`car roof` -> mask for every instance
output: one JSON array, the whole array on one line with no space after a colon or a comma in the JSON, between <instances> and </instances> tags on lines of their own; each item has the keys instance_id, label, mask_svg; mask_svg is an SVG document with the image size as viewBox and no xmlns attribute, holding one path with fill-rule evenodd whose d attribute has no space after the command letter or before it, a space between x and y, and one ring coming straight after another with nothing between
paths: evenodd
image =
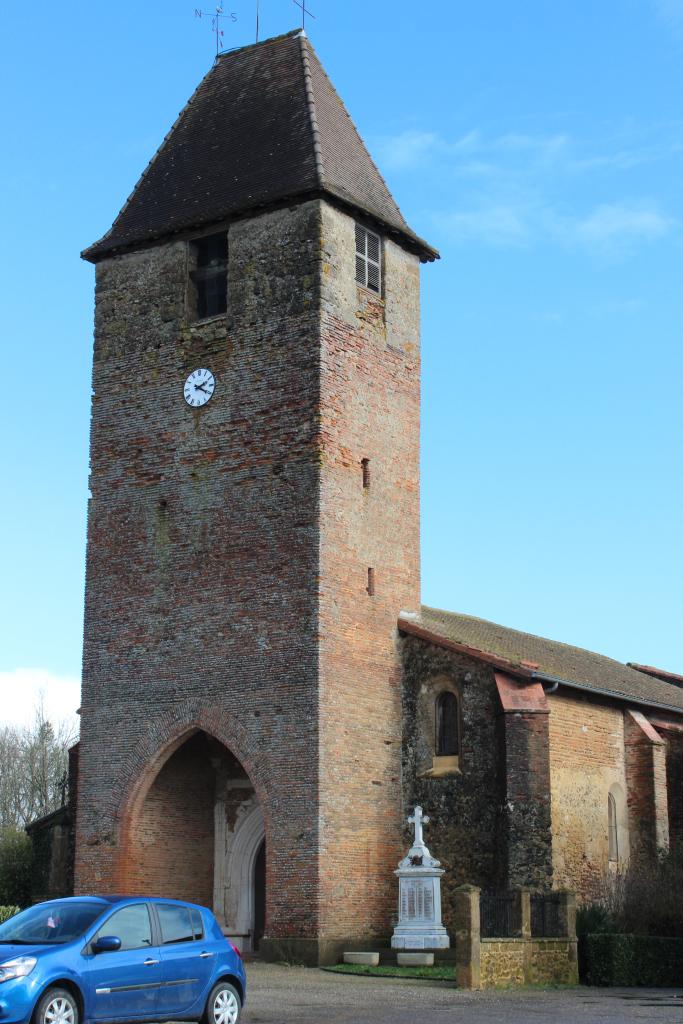
<instances>
[{"instance_id":1,"label":"car roof","mask_svg":"<svg viewBox=\"0 0 683 1024\"><path fill-rule=\"evenodd\" d=\"M88 894L86 895L72 896L56 897L50 900L38 902L35 906L42 905L46 906L54 904L67 902L107 904L112 901L110 897Z\"/></svg>"},{"instance_id":2,"label":"car roof","mask_svg":"<svg viewBox=\"0 0 683 1024\"><path fill-rule=\"evenodd\" d=\"M173 898L150 896L139 894L88 894L75 896L57 898L49 901L45 901L45 905L59 902L70 901L82 903L87 902L115 905L120 903L146 901L144 902L172 904L183 906L189 906L205 912L209 909L199 904Z\"/></svg>"},{"instance_id":3,"label":"car roof","mask_svg":"<svg viewBox=\"0 0 683 1024\"><path fill-rule=\"evenodd\" d=\"M148 896L139 894L109 894L101 896L90 897L103 900L112 904L127 902L136 902L142 900L146 902L157 904L161 903L195 907L200 910L208 910L204 906L185 900L181 900L170 897Z\"/></svg>"}]
</instances>

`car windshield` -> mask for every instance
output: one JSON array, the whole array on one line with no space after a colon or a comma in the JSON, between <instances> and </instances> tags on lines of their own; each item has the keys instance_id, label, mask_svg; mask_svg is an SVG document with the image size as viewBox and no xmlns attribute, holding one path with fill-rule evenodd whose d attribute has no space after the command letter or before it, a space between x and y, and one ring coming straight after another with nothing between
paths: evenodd
<instances>
[{"instance_id":1,"label":"car windshield","mask_svg":"<svg viewBox=\"0 0 683 1024\"><path fill-rule=\"evenodd\" d=\"M78 938L106 909L106 904L65 900L39 904L19 913L0 926L0 943L25 944L63 944Z\"/></svg>"}]
</instances>

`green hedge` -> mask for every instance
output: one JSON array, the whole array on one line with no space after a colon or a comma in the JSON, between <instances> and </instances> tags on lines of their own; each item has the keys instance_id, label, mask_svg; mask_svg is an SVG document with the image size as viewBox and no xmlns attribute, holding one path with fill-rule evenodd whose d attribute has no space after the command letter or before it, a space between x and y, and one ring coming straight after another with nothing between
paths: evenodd
<instances>
[{"instance_id":1,"label":"green hedge","mask_svg":"<svg viewBox=\"0 0 683 1024\"><path fill-rule=\"evenodd\" d=\"M626 986L677 987L683 985L683 938L619 934L587 934L580 939L580 955L582 979L586 984L602 986Z\"/></svg>"},{"instance_id":2,"label":"green hedge","mask_svg":"<svg viewBox=\"0 0 683 1024\"><path fill-rule=\"evenodd\" d=\"M17 906L4 906L0 905L0 924L6 921L17 913L19 912L20 908Z\"/></svg>"}]
</instances>

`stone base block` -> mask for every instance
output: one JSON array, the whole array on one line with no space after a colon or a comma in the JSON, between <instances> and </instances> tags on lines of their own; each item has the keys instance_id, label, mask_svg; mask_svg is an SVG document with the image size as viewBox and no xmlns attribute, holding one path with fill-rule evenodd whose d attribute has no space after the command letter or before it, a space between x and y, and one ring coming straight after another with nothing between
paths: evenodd
<instances>
[{"instance_id":1,"label":"stone base block","mask_svg":"<svg viewBox=\"0 0 683 1024\"><path fill-rule=\"evenodd\" d=\"M392 949L418 950L447 949L450 945L450 939L444 927L428 929L404 928L397 926L391 938L391 945Z\"/></svg>"},{"instance_id":2,"label":"stone base block","mask_svg":"<svg viewBox=\"0 0 683 1024\"><path fill-rule=\"evenodd\" d=\"M397 955L397 962L399 966L434 966L434 952L399 952Z\"/></svg>"},{"instance_id":3,"label":"stone base block","mask_svg":"<svg viewBox=\"0 0 683 1024\"><path fill-rule=\"evenodd\" d=\"M343 962L346 964L373 966L378 966L379 962L379 952L343 952Z\"/></svg>"}]
</instances>

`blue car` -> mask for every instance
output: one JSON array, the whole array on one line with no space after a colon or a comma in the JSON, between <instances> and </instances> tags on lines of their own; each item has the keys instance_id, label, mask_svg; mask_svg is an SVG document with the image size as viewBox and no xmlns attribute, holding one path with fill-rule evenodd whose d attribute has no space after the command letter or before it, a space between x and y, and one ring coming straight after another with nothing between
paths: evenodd
<instances>
[{"instance_id":1,"label":"blue car","mask_svg":"<svg viewBox=\"0 0 683 1024\"><path fill-rule=\"evenodd\" d=\"M0 926L0 1024L85 1024L114 1021L201 1021L205 1024L237 1024L245 1000L246 980L241 957L233 945L224 937L214 916L207 908L170 899L114 896L100 897L83 896L45 902L21 912Z\"/></svg>"}]
</instances>

